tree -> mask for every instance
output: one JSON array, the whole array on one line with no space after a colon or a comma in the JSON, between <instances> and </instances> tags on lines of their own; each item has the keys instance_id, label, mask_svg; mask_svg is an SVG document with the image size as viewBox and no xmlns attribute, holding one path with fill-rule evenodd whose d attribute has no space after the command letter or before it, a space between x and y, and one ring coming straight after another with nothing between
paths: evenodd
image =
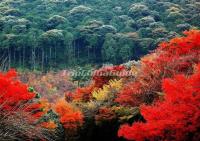
<instances>
[{"instance_id":1,"label":"tree","mask_svg":"<svg viewBox=\"0 0 200 141\"><path fill-rule=\"evenodd\" d=\"M54 30L50 30L44 33L40 36L40 44L42 47L42 69L44 66L44 62L46 65L46 67L53 66L49 64L52 63L54 64L52 65L56 65L56 63L58 60L59 59L64 59L62 58L58 58L62 53L62 57L65 51L64 40L64 35L62 31L63 30L52 29ZM48 55L47 53L48 51Z\"/></svg>"},{"instance_id":2,"label":"tree","mask_svg":"<svg viewBox=\"0 0 200 141\"><path fill-rule=\"evenodd\" d=\"M57 26L61 24L65 23L66 19L64 17L57 15L55 15L51 17L47 20L47 29L49 30L53 29Z\"/></svg>"},{"instance_id":3,"label":"tree","mask_svg":"<svg viewBox=\"0 0 200 141\"><path fill-rule=\"evenodd\" d=\"M108 34L106 37L105 41L103 45L102 56L104 61L116 63L117 60L116 59L117 55L116 57L117 46L116 41L113 39L111 34Z\"/></svg>"},{"instance_id":4,"label":"tree","mask_svg":"<svg viewBox=\"0 0 200 141\"><path fill-rule=\"evenodd\" d=\"M25 35L27 36L26 42L27 40L27 45L29 49L29 50L31 53L30 59L30 63L31 69L35 70L39 68L39 64L40 60L38 60L39 58L39 52L37 55L37 51L40 52L37 50L41 49L39 47L39 42L38 44L39 37L42 33L42 31L40 30L36 30L38 29L31 28L29 32ZM28 58L27 60L29 60Z\"/></svg>"},{"instance_id":5,"label":"tree","mask_svg":"<svg viewBox=\"0 0 200 141\"><path fill-rule=\"evenodd\" d=\"M66 57L66 61L69 66L74 65L76 61L75 58L76 60L75 56L76 58L75 51L75 47L73 43L74 37L74 35L73 34L69 32L65 32L64 34L66 49L65 53Z\"/></svg>"},{"instance_id":6,"label":"tree","mask_svg":"<svg viewBox=\"0 0 200 141\"><path fill-rule=\"evenodd\" d=\"M121 57L123 62L129 61L131 59L132 53L131 55L131 50L130 46L126 44L127 45L122 46L120 49L119 53L119 57Z\"/></svg>"},{"instance_id":7,"label":"tree","mask_svg":"<svg viewBox=\"0 0 200 141\"><path fill-rule=\"evenodd\" d=\"M3 47L4 53L5 51L7 55L6 56L8 61L7 62L8 67L7 69L11 68L12 62L13 64L12 59L13 59L12 56L12 51L17 50L19 48L21 41L20 43L21 39L20 36L13 34L7 34L3 36L2 49Z\"/></svg>"}]
</instances>

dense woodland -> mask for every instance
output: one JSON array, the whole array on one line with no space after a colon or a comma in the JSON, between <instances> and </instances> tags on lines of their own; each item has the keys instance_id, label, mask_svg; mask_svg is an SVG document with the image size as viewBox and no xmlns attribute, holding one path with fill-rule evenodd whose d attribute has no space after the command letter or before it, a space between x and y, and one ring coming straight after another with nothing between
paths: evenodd
<instances>
[{"instance_id":1,"label":"dense woodland","mask_svg":"<svg viewBox=\"0 0 200 141\"><path fill-rule=\"evenodd\" d=\"M0 141L130 141L200 141L200 136L200 10L200 2L193 0L0 0L0 120Z\"/></svg>"},{"instance_id":2,"label":"dense woodland","mask_svg":"<svg viewBox=\"0 0 200 141\"><path fill-rule=\"evenodd\" d=\"M185 30L192 28L196 28L200 26L199 18L200 9L199 2L192 1L170 0L163 1L155 0L125 0L121 1L117 0L0 0L0 55L1 69L5 70L11 67L34 69L35 70L49 70L69 67L77 65L90 64L101 64L106 63L119 64L131 60L137 60L142 56L146 54L151 50L155 48L159 42L170 39L181 34Z\"/></svg>"}]
</instances>

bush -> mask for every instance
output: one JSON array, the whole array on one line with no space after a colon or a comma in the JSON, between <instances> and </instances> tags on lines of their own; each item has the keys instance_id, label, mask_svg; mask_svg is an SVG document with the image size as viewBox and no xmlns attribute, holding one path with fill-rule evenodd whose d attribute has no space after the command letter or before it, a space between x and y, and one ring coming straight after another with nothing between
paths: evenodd
<instances>
[{"instance_id":1,"label":"bush","mask_svg":"<svg viewBox=\"0 0 200 141\"><path fill-rule=\"evenodd\" d=\"M6 73L0 73L0 126L1 124L0 131L0 138L3 139L12 140L16 140L19 138L26 140L33 139L46 139L46 136L43 135L44 129L40 126L36 124L39 120L44 114L42 111L42 105L41 105L35 100L36 94L28 91L28 86L22 83L16 79L16 72L13 70L11 70Z\"/></svg>"}]
</instances>

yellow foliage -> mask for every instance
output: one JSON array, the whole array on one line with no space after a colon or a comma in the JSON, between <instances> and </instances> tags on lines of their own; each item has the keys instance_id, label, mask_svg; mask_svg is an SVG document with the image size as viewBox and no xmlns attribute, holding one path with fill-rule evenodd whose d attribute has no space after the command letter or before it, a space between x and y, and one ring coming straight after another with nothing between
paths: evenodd
<instances>
[{"instance_id":1,"label":"yellow foliage","mask_svg":"<svg viewBox=\"0 0 200 141\"><path fill-rule=\"evenodd\" d=\"M110 99L113 98L115 93L119 91L122 87L123 83L122 84L122 79L118 80L113 80L109 81L109 83L108 84L103 86L103 88L97 90L92 92L92 94L93 98L94 98L98 101L105 101Z\"/></svg>"},{"instance_id":2,"label":"yellow foliage","mask_svg":"<svg viewBox=\"0 0 200 141\"><path fill-rule=\"evenodd\" d=\"M111 89L115 89L117 91L121 90L122 86L123 86L122 79L118 80L113 80L109 81L109 84L107 84L111 86L110 87Z\"/></svg>"}]
</instances>

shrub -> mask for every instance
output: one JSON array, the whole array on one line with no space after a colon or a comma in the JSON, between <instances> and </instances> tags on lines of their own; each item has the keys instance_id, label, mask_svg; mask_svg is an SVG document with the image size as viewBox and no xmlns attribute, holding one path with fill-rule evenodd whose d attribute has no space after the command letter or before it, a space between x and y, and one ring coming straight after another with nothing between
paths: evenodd
<instances>
[{"instance_id":1,"label":"shrub","mask_svg":"<svg viewBox=\"0 0 200 141\"><path fill-rule=\"evenodd\" d=\"M18 74L14 71L16 70L11 70L4 74L0 73L0 101L1 109L5 112L9 111L10 112L15 109L17 109L21 106L24 106L21 108L25 111L29 112L33 111L32 115L39 118L39 117L44 113L40 112L41 105L38 103L34 103L32 102L36 95L32 92L29 92L28 90L28 86L15 79L17 75Z\"/></svg>"},{"instance_id":2,"label":"shrub","mask_svg":"<svg viewBox=\"0 0 200 141\"><path fill-rule=\"evenodd\" d=\"M16 79L17 74L15 70L11 70L6 73L0 73L0 126L1 124L0 131L0 137L1 139L10 140L18 140L19 138L23 140L46 139L47 139L47 136L43 135L44 130L46 132L41 126L37 124L39 120L44 114L41 109L42 109L42 105L38 103L36 99L35 100L36 94L32 92L30 88L28 92L28 86L24 84Z\"/></svg>"}]
</instances>

